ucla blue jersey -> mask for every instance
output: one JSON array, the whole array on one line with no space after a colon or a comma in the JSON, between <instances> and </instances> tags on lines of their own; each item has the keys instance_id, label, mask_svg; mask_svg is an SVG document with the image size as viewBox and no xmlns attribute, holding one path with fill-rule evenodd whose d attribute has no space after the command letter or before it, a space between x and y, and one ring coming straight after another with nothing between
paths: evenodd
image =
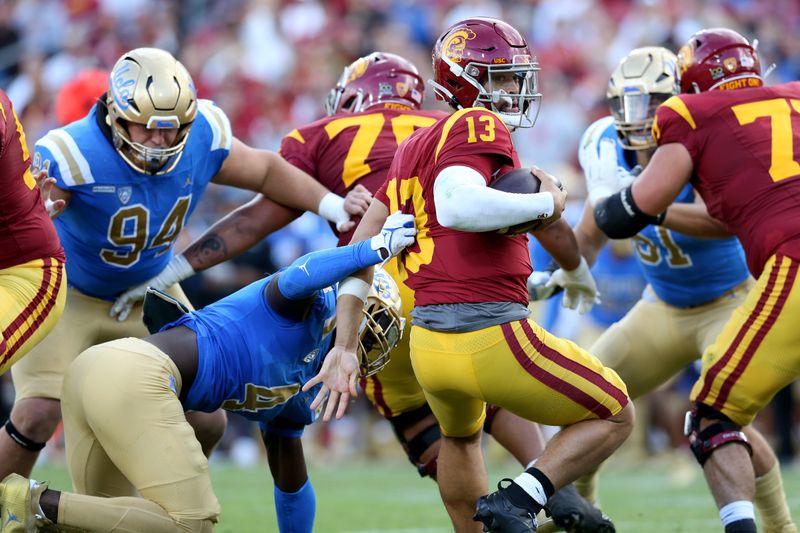
<instances>
[{"instance_id":1,"label":"ucla blue jersey","mask_svg":"<svg viewBox=\"0 0 800 533\"><path fill-rule=\"evenodd\" d=\"M110 300L129 288L145 281L161 272L173 256L172 245L210 181L219 171L231 148L232 136L229 121L223 112L209 101L199 100L197 114L178 165L169 173L159 176L149 176L132 169L113 148L108 127L104 122L105 110L98 103L84 119L47 133L35 146L34 167L46 169L59 187L72 193L68 208L54 221L67 257L67 273L70 284L86 294Z\"/></svg>"},{"instance_id":2,"label":"ucla blue jersey","mask_svg":"<svg viewBox=\"0 0 800 533\"><path fill-rule=\"evenodd\" d=\"M696 306L713 300L744 281L749 275L743 250L737 238L717 239L700 239L684 235L659 226L649 225L632 239L646 280L659 298L668 304L678 307ZM617 136L612 117L605 117L592 124L583 135L580 144L580 151L592 150L599 154L600 141L605 138L613 138L617 144L618 165L630 171L636 164L635 152L624 150L617 141ZM694 191L688 184L676 198L675 203L694 203ZM581 152L580 160L583 166L585 158Z\"/></svg>"},{"instance_id":3,"label":"ucla blue jersey","mask_svg":"<svg viewBox=\"0 0 800 533\"><path fill-rule=\"evenodd\" d=\"M326 334L335 312L336 292L330 288L317 291L311 310L307 318L301 322L286 319L273 311L266 300L265 288L274 275L258 281L215 303L186 315L168 327L183 325L196 332L198 351L198 371L184 403L185 409L210 412L220 408L236 412L250 419L266 423L276 418L307 425L314 421L315 414L309 407L320 386L305 393L301 391L303 384L316 375L327 352L331 336Z\"/></svg>"}]
</instances>

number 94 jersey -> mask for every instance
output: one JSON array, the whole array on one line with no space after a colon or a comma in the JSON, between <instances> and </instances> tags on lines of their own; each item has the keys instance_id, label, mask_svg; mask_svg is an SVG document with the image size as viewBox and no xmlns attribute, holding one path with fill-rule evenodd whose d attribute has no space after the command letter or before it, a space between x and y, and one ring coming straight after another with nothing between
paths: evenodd
<instances>
[{"instance_id":1,"label":"number 94 jersey","mask_svg":"<svg viewBox=\"0 0 800 533\"><path fill-rule=\"evenodd\" d=\"M181 160L171 172L160 176L150 176L135 171L121 158L112 145L110 131L105 122L106 112L102 102L96 105L85 118L60 129L52 130L36 143L33 166L47 170L59 187L72 193L68 207L55 222L68 259L67 272L71 285L87 295L110 300L122 292L158 274L173 257L172 245L209 182L218 172L230 151L232 135L229 121L223 112L210 101L199 100L199 112L191 129Z\"/></svg>"}]
</instances>

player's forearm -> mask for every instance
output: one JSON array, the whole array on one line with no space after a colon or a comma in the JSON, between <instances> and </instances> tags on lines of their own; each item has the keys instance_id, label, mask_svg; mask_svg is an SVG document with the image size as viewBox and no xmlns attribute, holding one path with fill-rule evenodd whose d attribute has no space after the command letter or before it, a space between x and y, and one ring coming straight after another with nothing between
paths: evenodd
<instances>
[{"instance_id":1,"label":"player's forearm","mask_svg":"<svg viewBox=\"0 0 800 533\"><path fill-rule=\"evenodd\" d=\"M434 200L436 204L437 220L443 226L456 230L476 232L491 231L537 219L547 218L553 215L555 209L553 196L549 192L529 194L510 193L487 187L484 179L476 170L466 167L454 166L443 169L436 179L434 186ZM485 216L490 212L493 216Z\"/></svg>"},{"instance_id":2,"label":"player's forearm","mask_svg":"<svg viewBox=\"0 0 800 533\"><path fill-rule=\"evenodd\" d=\"M594 265L601 249L603 248L608 241L607 237L598 227L595 221L593 209L591 203L587 201L584 207L584 211L580 220L574 229L574 233L577 241L580 252L590 266Z\"/></svg>"},{"instance_id":3,"label":"player's forearm","mask_svg":"<svg viewBox=\"0 0 800 533\"><path fill-rule=\"evenodd\" d=\"M562 218L553 223L546 228L534 233L537 239L543 247L553 258L560 267L569 270L574 270L580 263L581 256L575 234L567 222Z\"/></svg>"},{"instance_id":4,"label":"player's forearm","mask_svg":"<svg viewBox=\"0 0 800 533\"><path fill-rule=\"evenodd\" d=\"M358 345L358 336L359 326L362 319L363 300L359 297L352 294L340 294L337 299L336 312L336 335L334 345L351 352L356 352ZM355 273L352 277L371 284L373 272L373 267Z\"/></svg>"},{"instance_id":5,"label":"player's forearm","mask_svg":"<svg viewBox=\"0 0 800 533\"><path fill-rule=\"evenodd\" d=\"M237 256L261 241L264 237L286 225L298 217L300 213L271 201L259 195L249 202L241 206L227 215L212 226L183 251L184 256L195 271L201 271Z\"/></svg>"},{"instance_id":6,"label":"player's forearm","mask_svg":"<svg viewBox=\"0 0 800 533\"><path fill-rule=\"evenodd\" d=\"M727 238L731 235L720 221L712 217L708 212L705 205L696 203L691 204L683 203L674 203L667 209L665 218L662 225L667 228L693 237L714 239Z\"/></svg>"}]
</instances>

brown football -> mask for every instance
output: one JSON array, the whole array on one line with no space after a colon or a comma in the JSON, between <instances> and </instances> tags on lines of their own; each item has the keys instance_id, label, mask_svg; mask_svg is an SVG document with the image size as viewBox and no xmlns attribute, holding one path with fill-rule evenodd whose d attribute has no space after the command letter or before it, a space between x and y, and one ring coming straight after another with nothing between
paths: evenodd
<instances>
[{"instance_id":1,"label":"brown football","mask_svg":"<svg viewBox=\"0 0 800 533\"><path fill-rule=\"evenodd\" d=\"M524 167L513 169L499 176L489 183L489 187L505 192L520 193L535 193L539 192L541 183L540 179L531 172L530 168ZM543 224L543 219L535 219L530 221L517 224L496 230L497 233L508 235L516 235L526 233L534 230Z\"/></svg>"}]
</instances>

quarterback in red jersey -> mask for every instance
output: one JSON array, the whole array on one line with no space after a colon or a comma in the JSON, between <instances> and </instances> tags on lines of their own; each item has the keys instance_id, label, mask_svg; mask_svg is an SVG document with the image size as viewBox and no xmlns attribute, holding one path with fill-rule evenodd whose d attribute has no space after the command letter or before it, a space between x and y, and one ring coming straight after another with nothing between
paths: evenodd
<instances>
[{"instance_id":1,"label":"quarterback in red jersey","mask_svg":"<svg viewBox=\"0 0 800 533\"><path fill-rule=\"evenodd\" d=\"M0 223L0 375L48 334L58 320L64 307L66 282L64 270L65 257L58 236L45 208L35 179L30 170L31 160L22 126L6 94L0 89Z\"/></svg>"},{"instance_id":2,"label":"quarterback in red jersey","mask_svg":"<svg viewBox=\"0 0 800 533\"><path fill-rule=\"evenodd\" d=\"M526 281L531 269L526 236L500 236L495 230L540 218L559 225L566 195L551 175L534 168L542 183L539 194L511 194L487 187L497 175L520 164L508 129L533 126L540 97L537 80L538 65L520 32L498 19L476 18L456 23L439 38L433 51L434 91L457 111L412 135L399 147L385 182L355 233L354 241L375 235L391 210L414 214L419 240L400 257L399 271L415 294L410 341L412 367L442 432L438 472L440 492L456 531L481 531L476 519L495 532L536 531L536 515L555 491L596 466L624 440L633 425L633 409L620 378L575 344L552 335L528 318ZM487 477L479 447L486 402L496 404L528 420L566 426L548 445L536 463L505 487L486 497ZM342 415L354 390L358 316L371 272L363 271L344 281L337 304L337 336L321 372L304 387L324 383L314 405L329 396L324 419ZM561 264L570 269L572 299L589 307L597 294L570 230L558 251Z\"/></svg>"},{"instance_id":3,"label":"quarterback in red jersey","mask_svg":"<svg viewBox=\"0 0 800 533\"><path fill-rule=\"evenodd\" d=\"M726 532L756 532L753 509L754 481L751 460L752 448L741 431L781 388L795 380L800 372L800 334L796 326L800 303L797 274L800 263L800 163L796 160L800 144L800 82L764 88L756 49L742 36L730 29L705 29L692 36L678 54L682 94L667 100L658 110L652 130L659 146L648 166L630 187L598 204L594 214L601 228L611 237L631 235L665 209L689 181L706 202L709 213L740 239L752 274L758 279L742 305L736 309L718 338L703 354L701 376L692 390L693 411L687 416L687 435L717 503Z\"/></svg>"}]
</instances>

